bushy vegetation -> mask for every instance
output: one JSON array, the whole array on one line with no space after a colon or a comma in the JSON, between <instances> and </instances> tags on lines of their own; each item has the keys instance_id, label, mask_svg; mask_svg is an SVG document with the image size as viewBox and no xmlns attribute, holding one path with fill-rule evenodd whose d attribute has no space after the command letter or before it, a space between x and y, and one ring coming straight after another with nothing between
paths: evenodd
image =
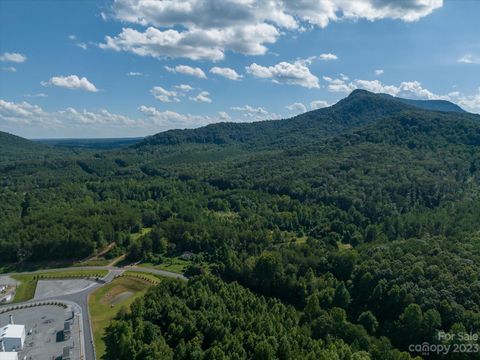
<instances>
[{"instance_id":1,"label":"bushy vegetation","mask_svg":"<svg viewBox=\"0 0 480 360\"><path fill-rule=\"evenodd\" d=\"M131 313L123 313L108 327L106 338L107 350L105 358L114 360L133 359L276 359L369 359L368 350L382 359L409 359L408 354L398 352L382 341L371 338L362 327L347 322L345 311L339 308L333 308L321 314L338 333L347 333L358 338L358 345L351 347L332 333L324 340L316 339L311 333L317 330L307 325L303 325L304 321L293 307L284 305L278 300L259 297L235 283L227 284L217 278L205 276L195 278L188 282L164 280L156 287L151 289L144 297L133 304Z\"/></svg>"}]
</instances>

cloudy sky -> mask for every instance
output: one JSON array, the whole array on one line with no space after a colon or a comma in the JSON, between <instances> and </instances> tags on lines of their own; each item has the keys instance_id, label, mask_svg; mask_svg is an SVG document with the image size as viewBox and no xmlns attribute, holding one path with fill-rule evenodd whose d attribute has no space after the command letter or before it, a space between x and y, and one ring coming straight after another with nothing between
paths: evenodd
<instances>
[{"instance_id":1,"label":"cloudy sky","mask_svg":"<svg viewBox=\"0 0 480 360\"><path fill-rule=\"evenodd\" d=\"M0 0L0 130L31 138L86 137L122 137L150 135L167 129L196 127L219 121L253 121L284 118L313 109L331 105L357 88L412 98L452 100L470 112L480 113L480 1L470 0L184 0L39 1Z\"/></svg>"}]
</instances>

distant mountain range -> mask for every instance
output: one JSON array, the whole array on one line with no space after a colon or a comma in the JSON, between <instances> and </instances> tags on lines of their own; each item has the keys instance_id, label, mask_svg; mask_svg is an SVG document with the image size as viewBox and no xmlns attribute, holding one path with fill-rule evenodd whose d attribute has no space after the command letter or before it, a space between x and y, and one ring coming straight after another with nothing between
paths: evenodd
<instances>
[{"instance_id":1,"label":"distant mountain range","mask_svg":"<svg viewBox=\"0 0 480 360\"><path fill-rule=\"evenodd\" d=\"M332 106L307 112L288 119L280 120L270 120L251 123L239 123L227 122L212 124L196 129L170 130L145 138L84 139L46 139L30 141L8 133L0 132L0 150L7 151L19 150L22 154L41 149L52 151L52 147L76 149L90 149L105 150L132 146L136 148L142 148L153 145L177 145L185 143L208 144L222 144L235 143L253 146L269 147L288 146L311 143L319 139L339 134L348 129L355 128L374 122L380 118L403 112L403 113L422 110L440 112L450 118L478 119L478 115L469 114L457 105L445 100L414 100L395 97L385 94L377 94L364 90L354 90L350 95Z\"/></svg>"},{"instance_id":2,"label":"distant mountain range","mask_svg":"<svg viewBox=\"0 0 480 360\"><path fill-rule=\"evenodd\" d=\"M261 146L281 146L299 144L314 141L326 136L330 136L341 133L347 129L368 124L381 118L402 112L425 110L443 112L452 117L460 115L470 118L473 116L451 102L440 100L414 100L398 98L385 94L377 94L362 90L355 90L347 98L343 99L333 106L307 112L286 120L271 120L252 123L222 123L212 124L198 129L170 130L149 137L133 146L140 148L151 145L169 145L185 143L212 143L216 144L239 143Z\"/></svg>"},{"instance_id":3,"label":"distant mountain range","mask_svg":"<svg viewBox=\"0 0 480 360\"><path fill-rule=\"evenodd\" d=\"M33 140L40 143L57 147L73 148L96 149L110 149L119 148L131 145L141 141L144 137L138 137L134 138L102 138L76 139L65 138L67 139L43 139Z\"/></svg>"},{"instance_id":4,"label":"distant mountain range","mask_svg":"<svg viewBox=\"0 0 480 360\"><path fill-rule=\"evenodd\" d=\"M417 100L394 97L390 95L386 94L381 94L388 98L393 98L393 99L418 108L426 110L449 112L465 113L466 111L457 105L451 102L444 100Z\"/></svg>"}]
</instances>

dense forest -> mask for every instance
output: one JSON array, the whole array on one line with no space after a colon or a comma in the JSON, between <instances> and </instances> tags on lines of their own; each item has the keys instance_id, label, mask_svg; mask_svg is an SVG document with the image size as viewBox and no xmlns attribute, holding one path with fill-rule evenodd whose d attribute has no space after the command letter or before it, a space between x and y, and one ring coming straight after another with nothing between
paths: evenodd
<instances>
[{"instance_id":1,"label":"dense forest","mask_svg":"<svg viewBox=\"0 0 480 360\"><path fill-rule=\"evenodd\" d=\"M107 330L107 359L403 359L417 358L479 359L479 340L441 339L439 333L479 333L480 327L480 116L466 113L451 103L406 101L358 90L334 106L306 113L290 119L249 124L221 123L194 130L174 130L154 135L125 148L109 149L50 146L0 133L0 211L0 262L21 265L38 261L83 258L113 244L111 256L126 253L131 261L161 262L187 251L195 254L195 262L188 268L189 282L164 281L132 306L132 312L123 311ZM411 345L424 344L451 346L448 354L418 351ZM144 228L151 230L141 237L130 236Z\"/></svg>"}]
</instances>

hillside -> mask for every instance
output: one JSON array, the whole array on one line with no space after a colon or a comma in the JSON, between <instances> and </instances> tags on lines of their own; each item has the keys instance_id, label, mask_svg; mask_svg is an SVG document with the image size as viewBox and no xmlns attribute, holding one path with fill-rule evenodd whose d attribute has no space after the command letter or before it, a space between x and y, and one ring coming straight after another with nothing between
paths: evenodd
<instances>
[{"instance_id":1,"label":"hillside","mask_svg":"<svg viewBox=\"0 0 480 360\"><path fill-rule=\"evenodd\" d=\"M466 111L457 105L445 100L414 100L408 99L396 98L397 100L409 105L422 109L427 110L447 112L465 113Z\"/></svg>"},{"instance_id":2,"label":"hillside","mask_svg":"<svg viewBox=\"0 0 480 360\"><path fill-rule=\"evenodd\" d=\"M36 160L54 157L59 157L72 155L72 152L54 148L45 144L41 144L15 135L0 131L0 164L10 164L13 162L23 160Z\"/></svg>"},{"instance_id":3,"label":"hillside","mask_svg":"<svg viewBox=\"0 0 480 360\"><path fill-rule=\"evenodd\" d=\"M320 139L338 134L351 128L368 124L380 118L416 108L426 110L432 110L465 112L457 106L447 101L421 101L397 98L384 94L376 94L363 90L355 90L348 97L329 107L311 111L289 119L264 121L252 123L221 123L209 125L198 129L176 130L171 130L154 135L135 145L135 147L140 148L150 145L175 145L188 143L207 144L230 144L234 143L260 147L281 147L287 145L299 145L306 142L314 142Z\"/></svg>"},{"instance_id":4,"label":"hillside","mask_svg":"<svg viewBox=\"0 0 480 360\"><path fill-rule=\"evenodd\" d=\"M160 265L172 262L186 250L197 255L186 271L190 274L210 273L214 278L192 281L192 285L164 284L161 291L171 303L166 303L156 289L134 304L131 314L125 314L107 332L107 359L140 359L164 353L189 357L233 353L238 359L262 352L252 344L252 338L277 357L291 349L312 359L329 352L347 354L343 359L404 360L419 354L408 353L410 343L434 342L437 331L455 331L462 328L480 332L480 116L467 113L426 110L383 95L356 91L330 108L309 112L290 119L247 124L222 123L193 130L178 130L157 134L132 147L49 159L22 161L11 155L12 166L1 167L2 185L0 197L0 259L1 263L83 258L114 242L111 257L126 253L129 261ZM133 324L141 324L135 334L135 346L115 348L119 336L133 333ZM262 322L250 321L254 308L250 304L257 304ZM265 301L272 301L276 315L269 315ZM284 327L295 329L295 339L285 335ZM228 324L240 324L241 338ZM160 334L155 342L149 334ZM252 331L253 324L263 327ZM214 319L227 319L223 324Z\"/></svg>"},{"instance_id":5,"label":"hillside","mask_svg":"<svg viewBox=\"0 0 480 360\"><path fill-rule=\"evenodd\" d=\"M14 135L4 132L0 131L0 149L3 151L12 151L20 149L26 149L24 150L32 149L36 149L43 148L33 142L18 136Z\"/></svg>"}]
</instances>

